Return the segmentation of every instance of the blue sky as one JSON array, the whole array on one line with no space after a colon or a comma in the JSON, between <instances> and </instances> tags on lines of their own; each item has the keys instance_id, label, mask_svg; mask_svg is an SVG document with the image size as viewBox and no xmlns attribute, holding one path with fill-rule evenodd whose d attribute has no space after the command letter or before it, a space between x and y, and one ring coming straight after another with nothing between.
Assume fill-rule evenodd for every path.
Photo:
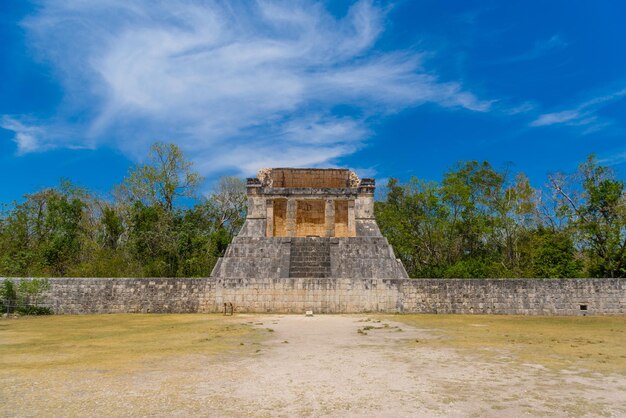
<instances>
[{"instance_id":1,"label":"blue sky","mask_svg":"<svg viewBox=\"0 0 626 418\"><path fill-rule=\"evenodd\" d=\"M0 7L0 201L9 201L67 178L103 194L122 179L131 165L142 160L153 141L176 142L206 178L205 191L222 175L251 176L258 168L275 166L349 167L384 182L388 177L437 179L457 161L475 159L525 172L538 188L552 171L571 171L592 152L624 178L626 163L626 3L611 1L460 1L420 0L387 2L357 1L301 1L101 0L3 0Z\"/></svg>"}]
</instances>

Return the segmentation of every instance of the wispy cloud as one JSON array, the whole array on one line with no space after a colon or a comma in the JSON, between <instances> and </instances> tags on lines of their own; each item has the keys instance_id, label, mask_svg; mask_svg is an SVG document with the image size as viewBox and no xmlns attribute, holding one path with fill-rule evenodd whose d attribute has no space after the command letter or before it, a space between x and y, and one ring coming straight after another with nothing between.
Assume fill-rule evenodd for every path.
<instances>
[{"instance_id":1,"label":"wispy cloud","mask_svg":"<svg viewBox=\"0 0 626 418\"><path fill-rule=\"evenodd\" d=\"M605 165L612 166L618 165L626 163L626 151L622 152L621 152L602 158L599 159L598 162Z\"/></svg>"},{"instance_id":2,"label":"wispy cloud","mask_svg":"<svg viewBox=\"0 0 626 418\"><path fill-rule=\"evenodd\" d=\"M230 2L182 0L157 1L143 0L47 0L40 3L36 13L23 22L28 38L41 59L51 64L66 94L54 118L34 122L21 116L4 116L0 126L13 131L21 153L39 151L55 147L113 145L138 159L154 140L174 141L186 150L206 175L215 171L237 169L247 173L262 166L326 164L363 146L370 133L370 119L428 102L447 108L462 108L474 111L488 111L490 103L477 97L457 82L442 82L432 69L425 70L422 53L410 50L382 51L376 45L385 28L385 11L366 0L356 2L344 18L335 18L316 2ZM331 110L339 104L353 110L348 116L338 116Z\"/></svg>"},{"instance_id":3,"label":"wispy cloud","mask_svg":"<svg viewBox=\"0 0 626 418\"><path fill-rule=\"evenodd\" d=\"M626 96L626 89L621 89L609 94L598 96L588 100L571 109L568 109L555 112L541 114L529 124L533 127L541 127L554 125L581 126L585 128L583 133L588 133L602 128L608 126L610 122L599 117L596 113L605 106L613 102L620 100Z\"/></svg>"},{"instance_id":4,"label":"wispy cloud","mask_svg":"<svg viewBox=\"0 0 626 418\"><path fill-rule=\"evenodd\" d=\"M17 154L21 155L33 152L43 151L62 146L69 148L87 148L86 144L80 144L70 139L73 135L69 127L60 126L56 126L52 124L41 124L30 117L15 118L7 115L0 116L0 127L14 132L13 139L17 146Z\"/></svg>"},{"instance_id":5,"label":"wispy cloud","mask_svg":"<svg viewBox=\"0 0 626 418\"><path fill-rule=\"evenodd\" d=\"M557 34L547 39L541 39L535 42L532 48L525 52L508 58L506 62L510 63L517 62L534 60L547 55L557 50L563 49L569 45L561 36Z\"/></svg>"},{"instance_id":6,"label":"wispy cloud","mask_svg":"<svg viewBox=\"0 0 626 418\"><path fill-rule=\"evenodd\" d=\"M43 134L42 130L35 126L28 126L15 119L8 116L3 116L0 120L0 126L15 133L14 140L17 145L18 150L18 154L23 154L45 148L45 145L41 143L40 138Z\"/></svg>"}]
</instances>

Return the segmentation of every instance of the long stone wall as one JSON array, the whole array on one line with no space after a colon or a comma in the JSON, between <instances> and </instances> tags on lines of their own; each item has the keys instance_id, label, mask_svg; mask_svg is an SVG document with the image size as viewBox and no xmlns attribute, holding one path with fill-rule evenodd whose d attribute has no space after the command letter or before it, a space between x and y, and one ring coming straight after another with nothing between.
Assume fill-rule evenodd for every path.
<instances>
[{"instance_id":1,"label":"long stone wall","mask_svg":"<svg viewBox=\"0 0 626 418\"><path fill-rule=\"evenodd\" d=\"M43 304L60 314L112 313L125 312L179 313L188 312L222 312L226 303L232 303L236 312L304 313L308 309L318 313L352 313L371 312L491 314L556 315L626 315L626 279L419 279L273 278L269 279L227 278L194 279L178 278L139 279L133 278L51 278L51 288L43 296Z\"/></svg>"},{"instance_id":2,"label":"long stone wall","mask_svg":"<svg viewBox=\"0 0 626 418\"><path fill-rule=\"evenodd\" d=\"M214 292L211 287L215 283L207 279L173 278L49 278L50 288L42 296L40 305L50 307L54 313L61 314L122 313L183 313L208 312L207 306L213 306L213 298ZM17 281L29 279L12 279Z\"/></svg>"}]
</instances>

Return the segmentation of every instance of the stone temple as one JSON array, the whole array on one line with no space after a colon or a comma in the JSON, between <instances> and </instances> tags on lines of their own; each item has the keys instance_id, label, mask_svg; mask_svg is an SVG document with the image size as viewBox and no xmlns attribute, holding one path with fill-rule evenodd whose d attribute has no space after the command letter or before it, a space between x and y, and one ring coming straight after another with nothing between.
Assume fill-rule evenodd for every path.
<instances>
[{"instance_id":1,"label":"stone temple","mask_svg":"<svg viewBox=\"0 0 626 418\"><path fill-rule=\"evenodd\" d=\"M375 180L365 178L359 179L354 172L346 169L312 169L275 168L260 170L256 178L247 179L248 213L244 225L215 266L211 277L235 279L266 278L270 279L291 278L342 278L361 279L384 278L407 278L407 274L400 260L395 258L393 250L386 239L381 234L374 217L374 200Z\"/></svg>"}]
</instances>

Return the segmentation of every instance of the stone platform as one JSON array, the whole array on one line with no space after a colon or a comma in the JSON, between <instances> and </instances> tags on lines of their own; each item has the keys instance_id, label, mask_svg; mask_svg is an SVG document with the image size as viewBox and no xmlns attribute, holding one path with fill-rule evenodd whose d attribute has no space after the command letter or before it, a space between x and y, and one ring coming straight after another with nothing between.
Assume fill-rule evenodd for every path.
<instances>
[{"instance_id":1,"label":"stone platform","mask_svg":"<svg viewBox=\"0 0 626 418\"><path fill-rule=\"evenodd\" d=\"M386 278L408 278L407 273L386 239L381 234L374 217L374 199L375 181L371 179L359 179L354 172L344 169L309 169L276 168L261 170L256 178L250 178L247 183L248 213L245 223L213 270L211 278L342 278L363 279Z\"/></svg>"},{"instance_id":2,"label":"stone platform","mask_svg":"<svg viewBox=\"0 0 626 418\"><path fill-rule=\"evenodd\" d=\"M223 258L219 260L214 269L211 277L244 278L315 278L346 277L358 279L385 278L408 278L407 274L401 262L395 258L392 248L384 237L361 237L333 238L311 237L307 238L287 237L264 238L236 237L228 248Z\"/></svg>"}]
</instances>

